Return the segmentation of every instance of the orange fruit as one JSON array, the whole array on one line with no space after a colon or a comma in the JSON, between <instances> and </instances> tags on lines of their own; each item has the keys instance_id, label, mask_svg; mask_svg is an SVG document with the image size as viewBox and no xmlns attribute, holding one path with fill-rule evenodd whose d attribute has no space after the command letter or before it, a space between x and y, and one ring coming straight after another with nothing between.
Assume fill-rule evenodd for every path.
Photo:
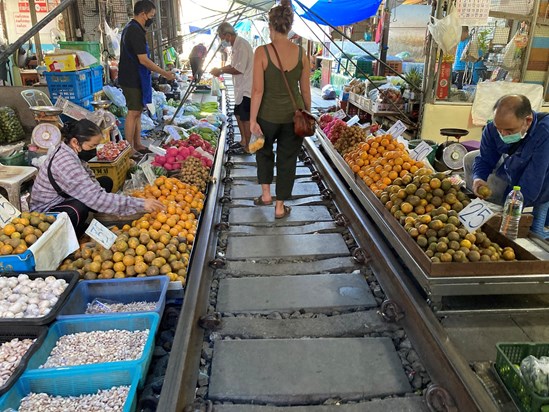
<instances>
[{"instance_id":1,"label":"orange fruit","mask_svg":"<svg viewBox=\"0 0 549 412\"><path fill-rule=\"evenodd\" d=\"M3 231L5 235L10 236L16 231L15 227L13 224L9 224L5 226L4 225Z\"/></svg>"}]
</instances>

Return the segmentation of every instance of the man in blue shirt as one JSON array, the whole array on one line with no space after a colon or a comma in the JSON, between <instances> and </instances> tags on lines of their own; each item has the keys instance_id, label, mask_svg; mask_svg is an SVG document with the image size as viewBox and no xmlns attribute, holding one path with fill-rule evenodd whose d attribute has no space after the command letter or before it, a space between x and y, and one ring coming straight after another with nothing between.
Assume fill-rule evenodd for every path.
<instances>
[{"instance_id":1,"label":"man in blue shirt","mask_svg":"<svg viewBox=\"0 0 549 412\"><path fill-rule=\"evenodd\" d=\"M457 46L453 65L452 69L453 73L453 83L456 84L457 88L461 90L463 87L463 82L466 66L466 62L461 60L461 57L466 45L470 42L468 26L462 26L462 32L461 36L460 41Z\"/></svg>"},{"instance_id":2,"label":"man in blue shirt","mask_svg":"<svg viewBox=\"0 0 549 412\"><path fill-rule=\"evenodd\" d=\"M492 194L489 200L498 204L503 204L506 196L514 185L520 186L525 200L525 206L536 206L549 201L549 116L545 113L533 112L528 97L521 95L507 95L500 98L494 106L494 120L485 127L482 135L480 149L467 154L464 159L464 167L466 184L477 196L481 197L478 192L481 186L486 185L491 189Z\"/></svg>"}]
</instances>

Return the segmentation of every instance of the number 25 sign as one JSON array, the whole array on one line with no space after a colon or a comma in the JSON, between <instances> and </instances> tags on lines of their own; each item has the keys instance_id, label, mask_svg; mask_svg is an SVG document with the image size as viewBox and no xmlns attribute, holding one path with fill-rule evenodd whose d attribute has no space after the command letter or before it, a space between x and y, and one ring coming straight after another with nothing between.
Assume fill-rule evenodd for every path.
<instances>
[{"instance_id":1,"label":"number 25 sign","mask_svg":"<svg viewBox=\"0 0 549 412\"><path fill-rule=\"evenodd\" d=\"M459 219L463 224L466 230L470 232L474 232L485 223L492 217L494 213L490 209L485 202L478 198L475 199L460 212L458 216Z\"/></svg>"}]
</instances>

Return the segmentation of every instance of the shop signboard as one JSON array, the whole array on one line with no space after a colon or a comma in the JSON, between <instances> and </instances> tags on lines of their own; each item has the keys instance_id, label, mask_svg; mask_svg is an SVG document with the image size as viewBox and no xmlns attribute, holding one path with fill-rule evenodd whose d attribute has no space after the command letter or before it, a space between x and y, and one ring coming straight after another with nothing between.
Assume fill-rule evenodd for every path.
<instances>
[{"instance_id":1,"label":"shop signboard","mask_svg":"<svg viewBox=\"0 0 549 412\"><path fill-rule=\"evenodd\" d=\"M450 62L443 62L439 64L439 74L437 82L436 93L437 99L444 100L448 98L449 90L451 82L451 71L452 67Z\"/></svg>"},{"instance_id":2,"label":"shop signboard","mask_svg":"<svg viewBox=\"0 0 549 412\"><path fill-rule=\"evenodd\" d=\"M48 6L47 1L35 1L35 8L36 12L41 13L47 13L48 11ZM18 3L18 8L20 13L29 13L30 11L30 6L28 1L23 0L19 0Z\"/></svg>"}]
</instances>

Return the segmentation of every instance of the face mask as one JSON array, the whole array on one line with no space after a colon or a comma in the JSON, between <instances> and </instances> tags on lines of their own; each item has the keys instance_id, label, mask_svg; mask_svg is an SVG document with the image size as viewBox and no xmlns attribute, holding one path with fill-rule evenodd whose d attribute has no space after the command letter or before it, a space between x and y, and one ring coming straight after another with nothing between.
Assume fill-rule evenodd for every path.
<instances>
[{"instance_id":1,"label":"face mask","mask_svg":"<svg viewBox=\"0 0 549 412\"><path fill-rule=\"evenodd\" d=\"M510 144L518 142L525 137L526 133L523 134L519 132L509 135L503 136L498 130L498 133L503 142L507 144Z\"/></svg>"},{"instance_id":2,"label":"face mask","mask_svg":"<svg viewBox=\"0 0 549 412\"><path fill-rule=\"evenodd\" d=\"M224 48L230 47L231 45L232 44L228 41L224 40L221 43L221 47Z\"/></svg>"},{"instance_id":3,"label":"face mask","mask_svg":"<svg viewBox=\"0 0 549 412\"><path fill-rule=\"evenodd\" d=\"M95 148L93 149L87 150L83 150L78 153L78 155L79 159L83 161L88 162L97 155L97 149Z\"/></svg>"},{"instance_id":4,"label":"face mask","mask_svg":"<svg viewBox=\"0 0 549 412\"><path fill-rule=\"evenodd\" d=\"M145 27L147 28L151 26L154 22L154 18L148 18L145 23Z\"/></svg>"}]
</instances>

